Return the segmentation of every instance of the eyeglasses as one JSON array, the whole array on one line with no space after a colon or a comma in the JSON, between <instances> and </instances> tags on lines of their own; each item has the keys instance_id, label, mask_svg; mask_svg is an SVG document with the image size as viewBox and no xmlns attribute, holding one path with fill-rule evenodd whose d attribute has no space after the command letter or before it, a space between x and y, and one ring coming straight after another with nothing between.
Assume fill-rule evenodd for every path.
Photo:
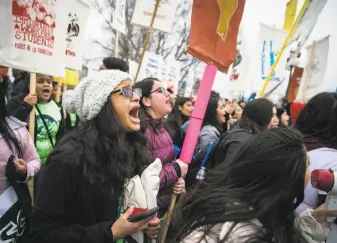
<instances>
[{"instance_id":1,"label":"eyeglasses","mask_svg":"<svg viewBox=\"0 0 337 243\"><path fill-rule=\"evenodd\" d=\"M120 93L120 95L122 95L127 98L130 98L130 100L133 96L135 94L140 97L142 97L142 90L138 88L134 89L133 89L129 87L123 87L123 88L112 91L112 94L116 93Z\"/></svg>"},{"instance_id":2,"label":"eyeglasses","mask_svg":"<svg viewBox=\"0 0 337 243\"><path fill-rule=\"evenodd\" d=\"M167 90L163 87L160 87L155 90L150 92L149 95L153 93L159 93L166 94Z\"/></svg>"}]
</instances>

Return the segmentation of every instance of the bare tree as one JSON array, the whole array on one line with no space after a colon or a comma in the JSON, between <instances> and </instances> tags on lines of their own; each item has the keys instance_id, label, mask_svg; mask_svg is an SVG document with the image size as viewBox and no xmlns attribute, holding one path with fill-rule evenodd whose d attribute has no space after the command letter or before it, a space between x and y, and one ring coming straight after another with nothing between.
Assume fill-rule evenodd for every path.
<instances>
[{"instance_id":1,"label":"bare tree","mask_svg":"<svg viewBox=\"0 0 337 243\"><path fill-rule=\"evenodd\" d=\"M180 61L182 65L181 70L181 80L186 79L189 71L193 71L199 63L199 61L186 53L186 49L189 39L189 24L190 20L189 15L192 2L191 0L183 0L179 5L176 12L175 22L171 33L165 33L154 30L152 32L147 50L153 52L166 58L170 56L174 57L176 61ZM127 25L126 35L119 35L119 51L118 56L127 60L133 60L139 63L139 60L146 34L146 28L141 27L131 24L132 17L136 0L127 0L125 8L126 10L126 27ZM114 55L114 50L116 31L113 27L112 23L116 0L90 0L91 4L98 12L101 16L103 20L102 28L103 28L105 36L94 40L94 44L99 46L104 53L104 56ZM98 61L94 58L87 61Z\"/></svg>"}]
</instances>

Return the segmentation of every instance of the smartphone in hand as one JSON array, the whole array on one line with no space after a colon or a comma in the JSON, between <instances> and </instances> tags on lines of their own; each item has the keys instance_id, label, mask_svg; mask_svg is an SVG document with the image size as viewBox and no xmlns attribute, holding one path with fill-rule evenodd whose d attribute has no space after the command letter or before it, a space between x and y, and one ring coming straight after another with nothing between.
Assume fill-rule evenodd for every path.
<instances>
[{"instance_id":1,"label":"smartphone in hand","mask_svg":"<svg viewBox=\"0 0 337 243\"><path fill-rule=\"evenodd\" d=\"M128 219L129 222L138 222L145 219L155 215L159 210L159 207L156 207L151 209L135 215L130 216Z\"/></svg>"}]
</instances>

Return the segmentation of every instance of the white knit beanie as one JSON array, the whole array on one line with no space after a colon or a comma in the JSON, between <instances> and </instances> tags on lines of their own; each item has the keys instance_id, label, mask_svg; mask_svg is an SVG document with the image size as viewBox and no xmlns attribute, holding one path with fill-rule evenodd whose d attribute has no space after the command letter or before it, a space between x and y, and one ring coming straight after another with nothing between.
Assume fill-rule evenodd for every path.
<instances>
[{"instance_id":1,"label":"white knit beanie","mask_svg":"<svg viewBox=\"0 0 337 243\"><path fill-rule=\"evenodd\" d=\"M102 71L96 72L83 80L76 86L74 90L69 90L64 93L62 100L62 104L65 110L71 113L76 113L82 121L87 121L91 120L97 116L107 101L111 93L116 87L119 84L124 80L131 79L130 75L128 73L117 70L104 70Z\"/></svg>"}]
</instances>

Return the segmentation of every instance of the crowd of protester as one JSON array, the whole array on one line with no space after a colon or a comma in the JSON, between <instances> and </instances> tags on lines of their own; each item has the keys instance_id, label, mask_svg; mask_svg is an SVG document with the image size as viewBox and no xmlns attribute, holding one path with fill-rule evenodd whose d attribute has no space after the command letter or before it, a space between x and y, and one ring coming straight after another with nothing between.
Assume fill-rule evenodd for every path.
<instances>
[{"instance_id":1,"label":"crowd of protester","mask_svg":"<svg viewBox=\"0 0 337 243\"><path fill-rule=\"evenodd\" d=\"M326 217L337 217L337 211L327 210L324 206L327 193L315 189L310 181L310 173L316 169L337 170L337 93L321 93L313 97L303 108L294 123L285 107L278 107L267 99L251 96L248 100L230 101L212 91L206 110L191 164L187 165L179 157L185 138L193 111L194 99L190 97L177 97L172 105L172 91L163 86L161 80L151 77L146 78L133 85L127 63L121 59L108 57L104 59L99 69L80 81L76 87L62 91L58 102L58 83L53 82L53 77L41 74L36 75L36 92L30 92L28 72L13 70L14 81L10 82L9 77L0 76L0 223L8 211L17 208L17 233L9 233L1 222L0 236L6 233L9 241L14 234L16 242L49 243L79 243L138 242L140 232L142 242L159 241L167 218L172 194L179 195L177 204L174 210L166 242L196 243L201 242L247 243L268 242L280 243L325 242L333 224L327 224ZM141 209L133 201L139 203L145 200L149 206L154 191L155 204L159 207L157 214L131 223L129 218ZM142 190L129 191L130 185L136 180L143 182ZM27 127L33 117L35 126L35 133L30 135ZM29 191L28 182L34 179L34 188ZM145 185L147 180L151 181L152 189Z\"/></svg>"}]
</instances>

